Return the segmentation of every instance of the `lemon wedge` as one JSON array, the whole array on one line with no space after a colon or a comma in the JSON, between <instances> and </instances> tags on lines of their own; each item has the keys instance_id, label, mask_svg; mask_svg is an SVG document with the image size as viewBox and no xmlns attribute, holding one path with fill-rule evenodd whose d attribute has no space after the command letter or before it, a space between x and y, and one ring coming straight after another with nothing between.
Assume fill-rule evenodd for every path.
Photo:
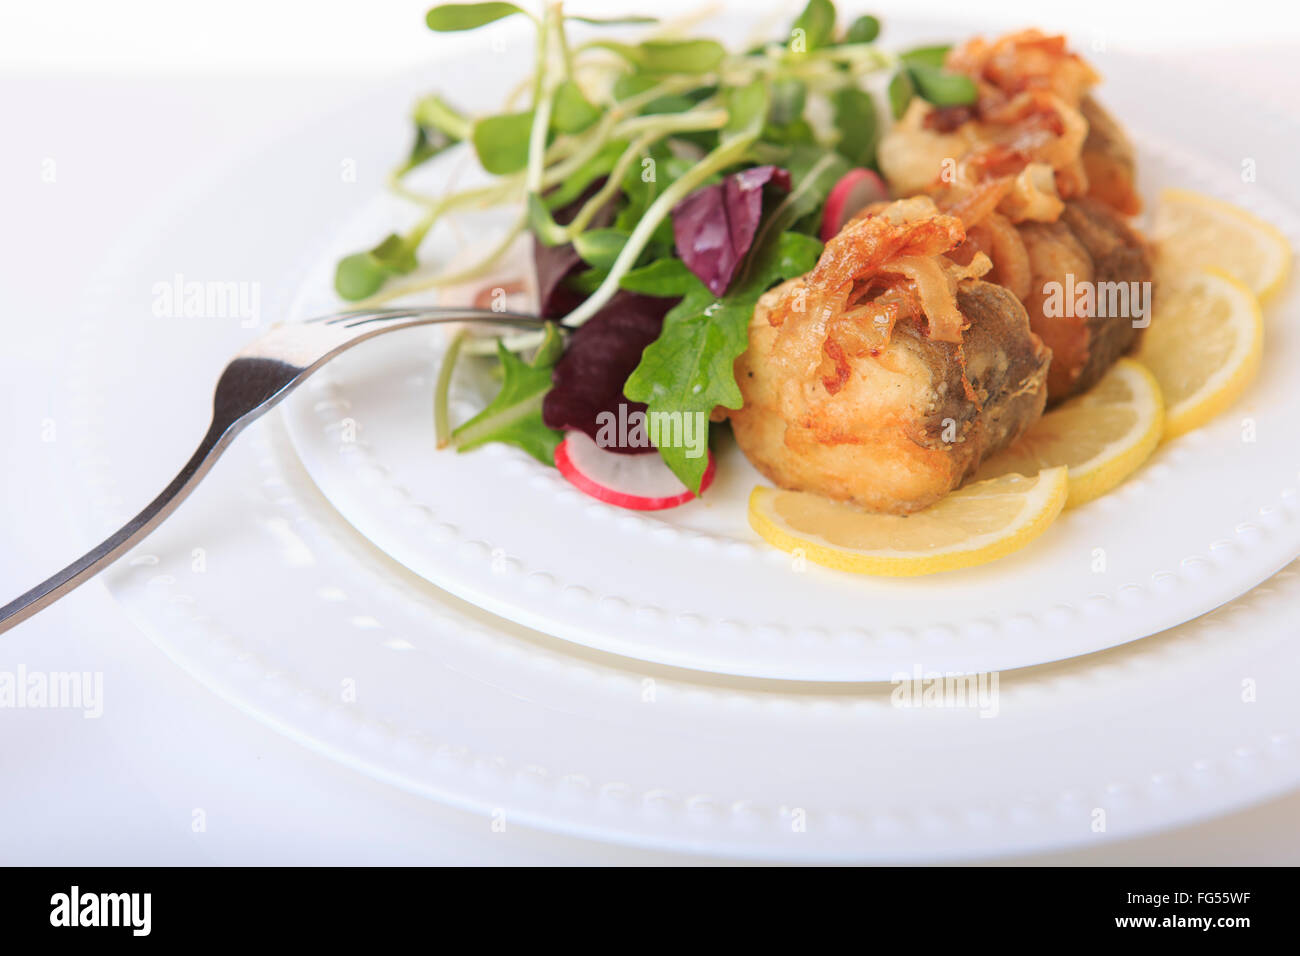
<instances>
[{"instance_id":1,"label":"lemon wedge","mask_svg":"<svg viewBox=\"0 0 1300 956\"><path fill-rule=\"evenodd\" d=\"M1209 270L1160 287L1150 327L1145 331L1136 358L1152 372L1163 391L1166 404L1164 438L1170 439L1200 426L1233 404L1257 373L1262 355L1263 325L1259 302L1246 285L1226 273Z\"/></svg>"},{"instance_id":2,"label":"lemon wedge","mask_svg":"<svg viewBox=\"0 0 1300 956\"><path fill-rule=\"evenodd\" d=\"M924 510L907 516L875 514L818 495L757 486L749 498L749 521L756 532L774 546L832 568L866 574L888 576L915 576L984 564L1017 551L1042 533L1060 512L1068 496L1067 469L1059 466L1028 477L1009 475L969 484Z\"/></svg>"},{"instance_id":3,"label":"lemon wedge","mask_svg":"<svg viewBox=\"0 0 1300 956\"><path fill-rule=\"evenodd\" d=\"M983 464L976 475L977 481L1013 473L1032 475L1044 469L1059 466L1068 466L1069 494L1066 507L1073 507L1094 499L1116 487L1141 466L1159 444L1164 429L1164 403L1157 379L1141 364L1131 359L1121 359L1094 387L1045 414L1021 438Z\"/></svg>"},{"instance_id":4,"label":"lemon wedge","mask_svg":"<svg viewBox=\"0 0 1300 956\"><path fill-rule=\"evenodd\" d=\"M1273 226L1230 204L1186 190L1167 189L1162 192L1151 232L1156 248L1156 271L1160 278L1212 268L1225 272L1243 283L1262 299L1274 294L1285 282L1293 253L1284 235Z\"/></svg>"}]
</instances>

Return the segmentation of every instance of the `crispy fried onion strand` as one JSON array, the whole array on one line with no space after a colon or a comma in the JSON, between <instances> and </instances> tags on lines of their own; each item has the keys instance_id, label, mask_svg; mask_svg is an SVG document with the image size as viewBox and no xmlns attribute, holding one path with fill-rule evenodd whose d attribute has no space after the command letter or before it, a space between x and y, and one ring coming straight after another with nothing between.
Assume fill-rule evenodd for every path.
<instances>
[{"instance_id":1,"label":"crispy fried onion strand","mask_svg":"<svg viewBox=\"0 0 1300 956\"><path fill-rule=\"evenodd\" d=\"M959 344L966 323L955 301L959 281L984 275L992 266L988 256L978 251L964 266L944 256L964 242L966 233L958 217L941 214L928 197L918 197L878 207L849 223L826 247L815 269L784 293L769 313L769 323L788 332L811 333L820 339L822 382L831 394L838 392L848 380L851 358L877 354L888 344L895 324L906 318L925 319L930 338Z\"/></svg>"},{"instance_id":2,"label":"crispy fried onion strand","mask_svg":"<svg viewBox=\"0 0 1300 956\"><path fill-rule=\"evenodd\" d=\"M922 115L906 116L896 135L932 139L946 133L948 139L965 140L970 146L960 155L946 191L973 194L977 214L985 203L980 191L1009 179L1014 186L1000 198L999 211L1014 221L1049 221L1060 214L1062 200L1087 193L1089 183L1080 157L1090 127L1079 106L1098 77L1088 64L1067 49L1064 38L1029 29L989 42L977 37L948 54L947 68L967 75L977 82L977 102L970 106L933 108ZM983 217L954 211L969 229Z\"/></svg>"}]
</instances>

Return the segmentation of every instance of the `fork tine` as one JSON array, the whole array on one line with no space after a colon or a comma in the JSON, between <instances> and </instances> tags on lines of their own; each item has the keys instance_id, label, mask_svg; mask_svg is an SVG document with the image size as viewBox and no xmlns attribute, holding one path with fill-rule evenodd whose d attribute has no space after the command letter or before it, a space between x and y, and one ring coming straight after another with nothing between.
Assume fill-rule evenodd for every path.
<instances>
[{"instance_id":1,"label":"fork tine","mask_svg":"<svg viewBox=\"0 0 1300 956\"><path fill-rule=\"evenodd\" d=\"M522 313L504 312L472 308L448 308L444 309L415 309L397 313L355 318L341 323L346 328L353 328L371 323L426 316L442 317L448 322L477 319L486 320L502 325L540 327L546 321L539 317Z\"/></svg>"},{"instance_id":2,"label":"fork tine","mask_svg":"<svg viewBox=\"0 0 1300 956\"><path fill-rule=\"evenodd\" d=\"M348 309L304 320L304 324L333 324L360 316L389 316L408 315L414 312L426 311L433 312L440 311L441 307L431 306L418 308L414 307L394 308Z\"/></svg>"},{"instance_id":3,"label":"fork tine","mask_svg":"<svg viewBox=\"0 0 1300 956\"><path fill-rule=\"evenodd\" d=\"M350 328L369 323L428 316L445 316L448 321L482 319L497 322L503 325L541 325L544 321L540 317L524 313L495 311L470 307L430 307L419 307L346 310L305 320L303 324L341 325Z\"/></svg>"},{"instance_id":4,"label":"fork tine","mask_svg":"<svg viewBox=\"0 0 1300 956\"><path fill-rule=\"evenodd\" d=\"M350 310L337 313L330 316L324 317L323 324L334 325L349 323L359 318L370 317L382 318L405 317L415 314L415 310L408 309L404 310L379 310Z\"/></svg>"}]
</instances>

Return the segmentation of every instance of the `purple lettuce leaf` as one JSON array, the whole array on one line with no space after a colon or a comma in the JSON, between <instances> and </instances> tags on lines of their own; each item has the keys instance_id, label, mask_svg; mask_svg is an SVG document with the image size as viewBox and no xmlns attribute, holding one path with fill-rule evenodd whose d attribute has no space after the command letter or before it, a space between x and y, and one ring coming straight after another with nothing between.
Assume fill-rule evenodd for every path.
<instances>
[{"instance_id":1,"label":"purple lettuce leaf","mask_svg":"<svg viewBox=\"0 0 1300 956\"><path fill-rule=\"evenodd\" d=\"M720 183L698 189L676 205L671 213L677 254L716 297L724 294L752 243L762 214L763 188L769 184L788 191L791 182L788 170L769 165L751 168L727 177Z\"/></svg>"},{"instance_id":2,"label":"purple lettuce leaf","mask_svg":"<svg viewBox=\"0 0 1300 956\"><path fill-rule=\"evenodd\" d=\"M659 336L664 316L676 303L677 299L651 296L620 290L611 300L573 333L564 354L553 370L553 386L544 398L542 412L544 424L555 430L578 429L598 441L600 412L610 412L619 417L619 404L627 405L627 415L646 411L646 404L629 401L622 392L626 381L641 359L642 351ZM649 444L645 447L609 447L610 451L629 454L652 453L657 450Z\"/></svg>"}]
</instances>

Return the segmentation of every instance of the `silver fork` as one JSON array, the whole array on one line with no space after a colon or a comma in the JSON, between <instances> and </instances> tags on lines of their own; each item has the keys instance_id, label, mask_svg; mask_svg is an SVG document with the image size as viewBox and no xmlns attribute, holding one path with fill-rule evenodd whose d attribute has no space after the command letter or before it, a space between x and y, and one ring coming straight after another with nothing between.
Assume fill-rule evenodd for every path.
<instances>
[{"instance_id":1,"label":"silver fork","mask_svg":"<svg viewBox=\"0 0 1300 956\"><path fill-rule=\"evenodd\" d=\"M340 312L301 323L276 326L235 356L221 374L214 393L212 422L196 451L168 486L134 518L91 551L0 609L0 632L4 632L69 593L125 553L169 516L200 482L231 442L246 426L272 408L326 362L363 341L385 333L415 326L476 320L516 328L539 329L546 323L540 318L526 314L469 308L391 308Z\"/></svg>"}]
</instances>

